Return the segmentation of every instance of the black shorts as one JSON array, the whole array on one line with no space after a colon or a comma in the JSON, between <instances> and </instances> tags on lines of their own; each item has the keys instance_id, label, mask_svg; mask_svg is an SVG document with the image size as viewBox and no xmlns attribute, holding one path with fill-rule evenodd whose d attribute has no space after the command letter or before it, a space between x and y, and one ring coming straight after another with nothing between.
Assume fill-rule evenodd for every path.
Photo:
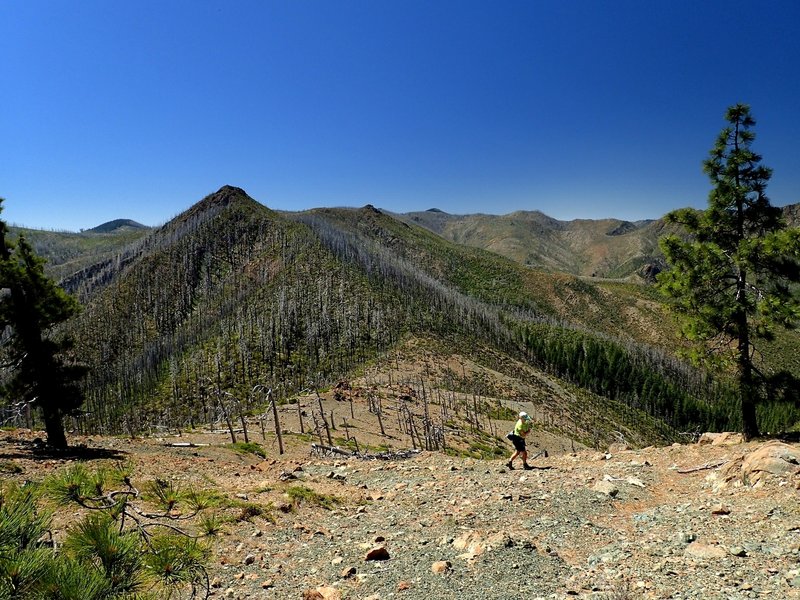
<instances>
[{"instance_id":1,"label":"black shorts","mask_svg":"<svg viewBox=\"0 0 800 600\"><path fill-rule=\"evenodd\" d=\"M526 451L526 442L524 438L512 433L508 433L507 437L512 443L516 451L522 452Z\"/></svg>"}]
</instances>

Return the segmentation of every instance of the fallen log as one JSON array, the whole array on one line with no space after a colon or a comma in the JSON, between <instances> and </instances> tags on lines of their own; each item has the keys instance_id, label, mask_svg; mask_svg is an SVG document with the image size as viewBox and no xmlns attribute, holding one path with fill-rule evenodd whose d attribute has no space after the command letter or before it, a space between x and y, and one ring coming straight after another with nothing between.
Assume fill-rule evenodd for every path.
<instances>
[{"instance_id":1,"label":"fallen log","mask_svg":"<svg viewBox=\"0 0 800 600\"><path fill-rule=\"evenodd\" d=\"M726 459L715 463L706 463L702 465L694 467L690 467L681 469L677 469L677 473L684 474L706 470L707 470L719 467L730 461Z\"/></svg>"},{"instance_id":2,"label":"fallen log","mask_svg":"<svg viewBox=\"0 0 800 600\"><path fill-rule=\"evenodd\" d=\"M174 442L172 443L166 443L163 445L170 447L206 447L210 445L203 443L185 442Z\"/></svg>"}]
</instances>

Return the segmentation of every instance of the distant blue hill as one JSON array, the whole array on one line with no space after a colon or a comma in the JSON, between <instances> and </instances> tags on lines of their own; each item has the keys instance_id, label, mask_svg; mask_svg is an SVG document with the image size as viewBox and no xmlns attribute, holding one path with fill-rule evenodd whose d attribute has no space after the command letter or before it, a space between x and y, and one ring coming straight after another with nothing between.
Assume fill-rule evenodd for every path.
<instances>
[{"instance_id":1,"label":"distant blue hill","mask_svg":"<svg viewBox=\"0 0 800 600\"><path fill-rule=\"evenodd\" d=\"M144 225L129 219L117 219L102 224L86 231L92 233L109 233L117 231L121 229L148 229L148 227Z\"/></svg>"}]
</instances>

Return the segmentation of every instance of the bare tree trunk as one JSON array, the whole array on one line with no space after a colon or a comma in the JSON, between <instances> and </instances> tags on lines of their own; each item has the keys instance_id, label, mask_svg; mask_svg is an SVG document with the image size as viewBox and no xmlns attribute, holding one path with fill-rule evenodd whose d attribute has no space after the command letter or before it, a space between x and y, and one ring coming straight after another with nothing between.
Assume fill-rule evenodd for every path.
<instances>
[{"instance_id":1,"label":"bare tree trunk","mask_svg":"<svg viewBox=\"0 0 800 600\"><path fill-rule=\"evenodd\" d=\"M232 443L237 443L237 439L235 433L228 411L222 398L219 399L220 406L227 426L231 437Z\"/></svg>"},{"instance_id":2,"label":"bare tree trunk","mask_svg":"<svg viewBox=\"0 0 800 600\"><path fill-rule=\"evenodd\" d=\"M280 426L276 402L272 395L272 389L270 388L267 393L269 399L271 403L275 427L276 436L278 441L279 449L279 453L281 456L284 452L284 448L282 438L281 426Z\"/></svg>"},{"instance_id":3,"label":"bare tree trunk","mask_svg":"<svg viewBox=\"0 0 800 600\"><path fill-rule=\"evenodd\" d=\"M240 421L242 425L243 432L245 443L249 443L249 439L246 421L245 415L239 406L239 415Z\"/></svg>"},{"instance_id":4,"label":"bare tree trunk","mask_svg":"<svg viewBox=\"0 0 800 600\"><path fill-rule=\"evenodd\" d=\"M300 433L303 434L305 433L304 429L304 425L301 406L301 402L299 396L297 399L297 407L298 417L299 421Z\"/></svg>"},{"instance_id":5,"label":"bare tree trunk","mask_svg":"<svg viewBox=\"0 0 800 600\"><path fill-rule=\"evenodd\" d=\"M327 439L329 445L333 445L330 431L329 426L325 417L322 401L321 397L317 389L315 391L318 401L319 411L325 430Z\"/></svg>"}]
</instances>

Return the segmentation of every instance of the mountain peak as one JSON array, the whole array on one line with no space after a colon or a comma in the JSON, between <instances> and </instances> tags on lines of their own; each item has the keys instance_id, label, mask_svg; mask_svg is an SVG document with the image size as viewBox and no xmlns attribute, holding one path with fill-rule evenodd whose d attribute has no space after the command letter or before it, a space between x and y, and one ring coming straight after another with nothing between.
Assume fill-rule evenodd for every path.
<instances>
[{"instance_id":1,"label":"mountain peak","mask_svg":"<svg viewBox=\"0 0 800 600\"><path fill-rule=\"evenodd\" d=\"M229 185L224 185L217 191L206 196L185 212L177 217L178 220L184 220L201 216L206 216L213 215L233 205L240 203L250 203L257 204L257 202L253 199L241 188Z\"/></svg>"},{"instance_id":2,"label":"mountain peak","mask_svg":"<svg viewBox=\"0 0 800 600\"><path fill-rule=\"evenodd\" d=\"M117 219L115 220L109 221L90 229L85 230L90 233L109 233L118 231L122 229L146 229L149 227L130 219Z\"/></svg>"},{"instance_id":3,"label":"mountain peak","mask_svg":"<svg viewBox=\"0 0 800 600\"><path fill-rule=\"evenodd\" d=\"M226 206L242 198L250 199L249 195L241 188L229 185L224 185L217 191L205 197L201 202L213 205Z\"/></svg>"}]
</instances>

